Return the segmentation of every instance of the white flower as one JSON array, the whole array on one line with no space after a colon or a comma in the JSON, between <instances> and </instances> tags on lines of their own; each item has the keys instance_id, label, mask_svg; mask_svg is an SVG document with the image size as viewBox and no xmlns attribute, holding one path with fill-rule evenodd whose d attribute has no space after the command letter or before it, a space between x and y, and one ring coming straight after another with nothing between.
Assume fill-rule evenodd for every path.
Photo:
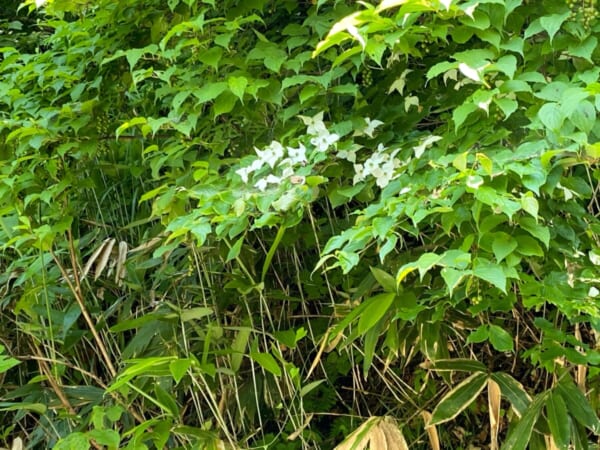
<instances>
[{"instance_id":1,"label":"white flower","mask_svg":"<svg viewBox=\"0 0 600 450\"><path fill-rule=\"evenodd\" d=\"M254 187L255 187L261 191L263 191L266 189L267 185L267 180L264 178L262 178L255 183Z\"/></svg>"},{"instance_id":2,"label":"white flower","mask_svg":"<svg viewBox=\"0 0 600 450\"><path fill-rule=\"evenodd\" d=\"M244 183L247 183L248 181L249 174L251 173L250 167L244 167L237 170L236 171L236 172L241 178Z\"/></svg>"},{"instance_id":3,"label":"white flower","mask_svg":"<svg viewBox=\"0 0 600 450\"><path fill-rule=\"evenodd\" d=\"M282 178L276 176L271 174L270 174L265 178L263 178L257 181L254 186L261 191L265 190L268 184L280 184L282 179Z\"/></svg>"},{"instance_id":4,"label":"white flower","mask_svg":"<svg viewBox=\"0 0 600 450\"><path fill-rule=\"evenodd\" d=\"M250 166L241 168L237 170L236 171L236 172L242 179L244 183L248 182L249 175L253 172L258 170L261 169L265 162L260 159L255 159L251 164Z\"/></svg>"},{"instance_id":5,"label":"white flower","mask_svg":"<svg viewBox=\"0 0 600 450\"><path fill-rule=\"evenodd\" d=\"M383 188L387 186L391 180L392 178L391 174L384 174L376 178L376 184L379 186L377 187Z\"/></svg>"},{"instance_id":6,"label":"white flower","mask_svg":"<svg viewBox=\"0 0 600 450\"><path fill-rule=\"evenodd\" d=\"M442 137L433 135L429 136L425 139L418 145L414 147L413 148L415 155L416 158L418 158L424 153L425 149L429 148L432 144L442 139Z\"/></svg>"},{"instance_id":7,"label":"white flower","mask_svg":"<svg viewBox=\"0 0 600 450\"><path fill-rule=\"evenodd\" d=\"M288 166L283 169L281 178L287 178L293 175L294 174L294 170L292 167Z\"/></svg>"},{"instance_id":8,"label":"white flower","mask_svg":"<svg viewBox=\"0 0 600 450\"><path fill-rule=\"evenodd\" d=\"M371 156L364 164L364 173L365 175L369 175L369 174L373 175L375 171L379 168L379 165L377 161L372 157Z\"/></svg>"},{"instance_id":9,"label":"white flower","mask_svg":"<svg viewBox=\"0 0 600 450\"><path fill-rule=\"evenodd\" d=\"M383 171L381 166L377 166L371 170L371 175L372 175L377 179L384 176L384 171Z\"/></svg>"},{"instance_id":10,"label":"white flower","mask_svg":"<svg viewBox=\"0 0 600 450\"><path fill-rule=\"evenodd\" d=\"M364 180L365 179L365 175L364 171L363 166L362 164L354 164L355 175L353 179L353 184L355 184Z\"/></svg>"},{"instance_id":11,"label":"white flower","mask_svg":"<svg viewBox=\"0 0 600 450\"><path fill-rule=\"evenodd\" d=\"M370 137L373 138L373 134L376 128L381 125L383 124L383 122L378 120L372 120L366 116L365 121L367 125L365 129L363 130L364 134L365 134Z\"/></svg>"},{"instance_id":12,"label":"white flower","mask_svg":"<svg viewBox=\"0 0 600 450\"><path fill-rule=\"evenodd\" d=\"M282 179L281 177L278 177L272 174L269 174L266 178L267 183L274 184L280 184Z\"/></svg>"},{"instance_id":13,"label":"white flower","mask_svg":"<svg viewBox=\"0 0 600 450\"><path fill-rule=\"evenodd\" d=\"M311 139L311 144L315 146L318 152L322 152L326 151L329 147L339 140L339 136L334 133L330 133L325 129L324 132L318 135Z\"/></svg>"},{"instance_id":14,"label":"white flower","mask_svg":"<svg viewBox=\"0 0 600 450\"><path fill-rule=\"evenodd\" d=\"M288 147L287 150L288 154L291 164L301 164L306 163L306 149L303 144L299 144L299 147L297 148Z\"/></svg>"},{"instance_id":15,"label":"white flower","mask_svg":"<svg viewBox=\"0 0 600 450\"><path fill-rule=\"evenodd\" d=\"M254 149L261 160L266 163L272 168L274 167L277 161L283 156L284 152L283 146L279 142L273 141L270 145L263 150L262 151L257 148Z\"/></svg>"},{"instance_id":16,"label":"white flower","mask_svg":"<svg viewBox=\"0 0 600 450\"><path fill-rule=\"evenodd\" d=\"M303 116L299 116L304 123L307 127L307 134L314 136L319 135L325 131L327 131L324 123L323 122L323 112L319 112L318 114L312 117Z\"/></svg>"},{"instance_id":17,"label":"white flower","mask_svg":"<svg viewBox=\"0 0 600 450\"><path fill-rule=\"evenodd\" d=\"M356 161L356 151L354 150L342 150L337 153L337 157L340 158L345 159L350 162L355 163Z\"/></svg>"},{"instance_id":18,"label":"white flower","mask_svg":"<svg viewBox=\"0 0 600 450\"><path fill-rule=\"evenodd\" d=\"M589 290L588 295L589 296L593 298L598 297L596 296L600 295L600 292L596 287L592 286Z\"/></svg>"},{"instance_id":19,"label":"white flower","mask_svg":"<svg viewBox=\"0 0 600 450\"><path fill-rule=\"evenodd\" d=\"M47 1L48 0L35 0L35 2L36 8L40 8L46 5Z\"/></svg>"}]
</instances>

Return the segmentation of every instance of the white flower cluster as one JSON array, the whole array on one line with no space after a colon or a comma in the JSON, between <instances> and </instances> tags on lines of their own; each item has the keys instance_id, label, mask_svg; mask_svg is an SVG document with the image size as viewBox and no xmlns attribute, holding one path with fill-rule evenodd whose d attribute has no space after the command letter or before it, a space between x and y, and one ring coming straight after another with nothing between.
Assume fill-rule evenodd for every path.
<instances>
[{"instance_id":1,"label":"white flower cluster","mask_svg":"<svg viewBox=\"0 0 600 450\"><path fill-rule=\"evenodd\" d=\"M355 174L353 182L355 184L363 180L370 175L376 179L376 183L381 189L388 185L395 175L395 169L400 166L400 161L394 156L399 152L399 148L390 153L386 152L387 148L382 145L384 144L379 144L375 152L362 164L354 164Z\"/></svg>"},{"instance_id":2,"label":"white flower cluster","mask_svg":"<svg viewBox=\"0 0 600 450\"><path fill-rule=\"evenodd\" d=\"M299 116L307 126L307 133L310 137L310 143L315 149L307 154L307 148L300 142L297 148L291 147L284 147L281 143L274 141L267 147L262 150L255 148L257 158L248 166L240 168L236 172L244 183L248 183L253 173L260 171L263 167L268 166L273 170L278 168L279 176L271 173L255 181L254 187L261 191L265 191L269 185L280 185L283 180L291 178L294 184L304 183L304 179L294 175L297 167L306 165L313 155L325 152L339 140L339 136L334 133L330 133L323 122L323 114L322 112L313 117Z\"/></svg>"},{"instance_id":3,"label":"white flower cluster","mask_svg":"<svg viewBox=\"0 0 600 450\"><path fill-rule=\"evenodd\" d=\"M307 138L296 147L284 147L281 143L274 141L268 146L262 150L255 148L257 157L248 165L235 171L246 185L252 180L253 186L260 191L264 191L271 185L280 185L284 180L288 179L294 184L304 183L304 177L296 175L298 168L321 161L324 153L336 145L341 138L338 134L330 132L323 121L323 111L312 117L299 116L307 128L306 132ZM347 143L344 149L337 152L336 156L347 160L353 164L355 172L353 180L355 184L365 180L369 176L375 177L377 186L384 188L396 175L396 170L402 163L395 157L400 149L390 151L380 143L376 149L364 163L357 163L357 151L362 147L357 144ZM384 125L382 121L365 118L365 126L354 131L354 136L366 136L373 138L378 126ZM267 166L271 169L266 175L258 176L258 172ZM430 146L435 140L424 142L424 148Z\"/></svg>"}]
</instances>

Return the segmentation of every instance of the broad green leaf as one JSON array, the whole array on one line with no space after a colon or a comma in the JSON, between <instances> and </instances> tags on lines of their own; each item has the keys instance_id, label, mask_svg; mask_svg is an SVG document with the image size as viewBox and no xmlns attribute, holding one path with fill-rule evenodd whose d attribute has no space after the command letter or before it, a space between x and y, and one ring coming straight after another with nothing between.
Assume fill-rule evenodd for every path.
<instances>
[{"instance_id":1,"label":"broad green leaf","mask_svg":"<svg viewBox=\"0 0 600 450\"><path fill-rule=\"evenodd\" d=\"M515 56L511 55L505 55L498 59L491 67L491 69L495 69L499 71L504 73L509 79L513 78L516 71L517 65L517 60Z\"/></svg>"},{"instance_id":2,"label":"broad green leaf","mask_svg":"<svg viewBox=\"0 0 600 450\"><path fill-rule=\"evenodd\" d=\"M392 292L385 293L374 296L364 302L369 304L369 306L363 310L360 316L358 324L358 330L359 334L364 334L370 329L387 313L393 302L396 294Z\"/></svg>"},{"instance_id":3,"label":"broad green leaf","mask_svg":"<svg viewBox=\"0 0 600 450\"><path fill-rule=\"evenodd\" d=\"M422 280L425 274L432 268L441 261L443 255L439 255L434 253L423 253L416 262L416 265L419 271L420 278Z\"/></svg>"},{"instance_id":4,"label":"broad green leaf","mask_svg":"<svg viewBox=\"0 0 600 450\"><path fill-rule=\"evenodd\" d=\"M544 126L554 132L558 132L562 126L564 121L564 117L558 104L554 103L547 103L542 106L538 112L538 116Z\"/></svg>"},{"instance_id":5,"label":"broad green leaf","mask_svg":"<svg viewBox=\"0 0 600 450\"><path fill-rule=\"evenodd\" d=\"M87 432L87 437L94 440L98 444L105 446L110 450L115 450L119 448L120 440L120 436L119 432L114 430L108 429L95 429Z\"/></svg>"},{"instance_id":6,"label":"broad green leaf","mask_svg":"<svg viewBox=\"0 0 600 450\"><path fill-rule=\"evenodd\" d=\"M460 270L449 267L443 267L440 273L451 295L454 290L457 287L464 277L472 275L472 270Z\"/></svg>"},{"instance_id":7,"label":"broad green leaf","mask_svg":"<svg viewBox=\"0 0 600 450\"><path fill-rule=\"evenodd\" d=\"M530 191L522 196L520 200L522 209L534 217L537 221L539 209L539 204L537 200Z\"/></svg>"},{"instance_id":8,"label":"broad green leaf","mask_svg":"<svg viewBox=\"0 0 600 450\"><path fill-rule=\"evenodd\" d=\"M228 84L225 82L215 82L213 83L207 83L203 85L198 89L193 91L193 95L197 98L197 104L201 104L215 99L221 94L228 89Z\"/></svg>"},{"instance_id":9,"label":"broad green leaf","mask_svg":"<svg viewBox=\"0 0 600 450\"><path fill-rule=\"evenodd\" d=\"M299 94L299 98L301 103L305 103L308 100L312 98L320 92L322 91L322 88L314 84L308 84L304 86Z\"/></svg>"},{"instance_id":10,"label":"broad green leaf","mask_svg":"<svg viewBox=\"0 0 600 450\"><path fill-rule=\"evenodd\" d=\"M250 352L250 357L264 369L279 378L282 374L281 368L275 359L270 353L256 352Z\"/></svg>"},{"instance_id":11,"label":"broad green leaf","mask_svg":"<svg viewBox=\"0 0 600 450\"><path fill-rule=\"evenodd\" d=\"M514 252L518 245L517 241L510 235L504 232L494 233L494 239L492 245L492 250L497 261L500 262L510 254Z\"/></svg>"},{"instance_id":12,"label":"broad green leaf","mask_svg":"<svg viewBox=\"0 0 600 450\"><path fill-rule=\"evenodd\" d=\"M199 52L198 59L203 63L216 69L217 69L220 61L223 54L223 48L215 46L205 51Z\"/></svg>"},{"instance_id":13,"label":"broad green leaf","mask_svg":"<svg viewBox=\"0 0 600 450\"><path fill-rule=\"evenodd\" d=\"M479 326L476 330L472 331L467 338L467 344L474 343L479 343L484 342L489 339L489 325L484 324Z\"/></svg>"},{"instance_id":14,"label":"broad green leaf","mask_svg":"<svg viewBox=\"0 0 600 450\"><path fill-rule=\"evenodd\" d=\"M529 217L519 217L519 226L541 242L548 248L550 243L550 232L548 227L542 225L537 223L537 221Z\"/></svg>"},{"instance_id":15,"label":"broad green leaf","mask_svg":"<svg viewBox=\"0 0 600 450\"><path fill-rule=\"evenodd\" d=\"M346 274L350 272L359 262L360 258L358 254L354 252L342 251L338 251L336 254L339 264L342 269L343 273Z\"/></svg>"},{"instance_id":16,"label":"broad green leaf","mask_svg":"<svg viewBox=\"0 0 600 450\"><path fill-rule=\"evenodd\" d=\"M476 105L469 101L454 109L452 116L453 121L455 125L455 133L465 121L469 115L478 109Z\"/></svg>"},{"instance_id":17,"label":"broad green leaf","mask_svg":"<svg viewBox=\"0 0 600 450\"><path fill-rule=\"evenodd\" d=\"M585 41L581 43L579 42L573 44L568 47L567 52L572 56L582 58L586 60L591 63L593 63L592 56L598 44L598 40L596 36L591 35L587 37Z\"/></svg>"},{"instance_id":18,"label":"broad green leaf","mask_svg":"<svg viewBox=\"0 0 600 450\"><path fill-rule=\"evenodd\" d=\"M191 366L192 362L189 358L181 358L171 361L169 364L169 369L172 376L176 384L178 384Z\"/></svg>"},{"instance_id":19,"label":"broad green leaf","mask_svg":"<svg viewBox=\"0 0 600 450\"><path fill-rule=\"evenodd\" d=\"M59 440L53 447L53 449L58 450L86 450L91 448L88 437L84 433L80 432L72 432L65 437Z\"/></svg>"},{"instance_id":20,"label":"broad green leaf","mask_svg":"<svg viewBox=\"0 0 600 450\"><path fill-rule=\"evenodd\" d=\"M237 77L233 76L228 78L228 84L231 91L243 104L243 99L246 88L248 86L248 82L247 78L242 76Z\"/></svg>"},{"instance_id":21,"label":"broad green leaf","mask_svg":"<svg viewBox=\"0 0 600 450\"><path fill-rule=\"evenodd\" d=\"M223 114L230 113L233 109L237 101L237 97L230 92L226 91L219 95L215 101L213 105L213 117L215 118Z\"/></svg>"},{"instance_id":22,"label":"broad green leaf","mask_svg":"<svg viewBox=\"0 0 600 450\"><path fill-rule=\"evenodd\" d=\"M485 387L487 383L487 375L484 373L477 372L467 378L448 392L437 405L432 413L431 419L428 425L433 426L452 420L473 402Z\"/></svg>"},{"instance_id":23,"label":"broad green leaf","mask_svg":"<svg viewBox=\"0 0 600 450\"><path fill-rule=\"evenodd\" d=\"M443 253L439 262L438 261L438 265L451 267L458 269L466 269L470 265L471 261L471 254L467 252L457 249L451 249Z\"/></svg>"},{"instance_id":24,"label":"broad green leaf","mask_svg":"<svg viewBox=\"0 0 600 450\"><path fill-rule=\"evenodd\" d=\"M506 352L513 351L513 338L507 331L500 327L496 325L491 324L489 327L489 340L492 346L498 351L502 352Z\"/></svg>"},{"instance_id":25,"label":"broad green leaf","mask_svg":"<svg viewBox=\"0 0 600 450\"><path fill-rule=\"evenodd\" d=\"M265 67L274 72L278 73L283 63L287 58L287 52L275 44L268 42L258 42L255 48L250 51L247 56L247 60L261 60Z\"/></svg>"},{"instance_id":26,"label":"broad green leaf","mask_svg":"<svg viewBox=\"0 0 600 450\"><path fill-rule=\"evenodd\" d=\"M518 108L518 102L515 100L503 97L504 98L494 98L494 102L500 109L504 115L505 119L509 118Z\"/></svg>"},{"instance_id":27,"label":"broad green leaf","mask_svg":"<svg viewBox=\"0 0 600 450\"><path fill-rule=\"evenodd\" d=\"M518 422L510 429L507 437L501 448L503 450L525 450L527 447L534 427L539 415L545 399L545 395L538 395L526 409Z\"/></svg>"},{"instance_id":28,"label":"broad green leaf","mask_svg":"<svg viewBox=\"0 0 600 450\"><path fill-rule=\"evenodd\" d=\"M588 101L582 101L577 103L577 107L569 117L572 123L580 130L586 133L590 133L595 124L596 120L596 110L592 104Z\"/></svg>"},{"instance_id":29,"label":"broad green leaf","mask_svg":"<svg viewBox=\"0 0 600 450\"><path fill-rule=\"evenodd\" d=\"M542 257L545 255L543 250L536 240L529 236L525 235L517 235L516 239L518 243L517 251L525 256L538 256Z\"/></svg>"},{"instance_id":30,"label":"broad green leaf","mask_svg":"<svg viewBox=\"0 0 600 450\"><path fill-rule=\"evenodd\" d=\"M556 14L545 16L540 18L540 24L543 30L547 32L550 38L550 42L551 44L555 35L558 31L565 20L569 17L570 11L568 11L561 14Z\"/></svg>"},{"instance_id":31,"label":"broad green leaf","mask_svg":"<svg viewBox=\"0 0 600 450\"><path fill-rule=\"evenodd\" d=\"M501 266L490 262L481 258L475 258L473 266L473 275L495 286L506 294L506 276Z\"/></svg>"},{"instance_id":32,"label":"broad green leaf","mask_svg":"<svg viewBox=\"0 0 600 450\"><path fill-rule=\"evenodd\" d=\"M545 407L548 420L548 424L555 442L559 448L566 449L570 442L570 420L565 403L561 396L558 393L554 392L548 396Z\"/></svg>"},{"instance_id":33,"label":"broad green leaf","mask_svg":"<svg viewBox=\"0 0 600 450\"><path fill-rule=\"evenodd\" d=\"M444 61L446 62L441 62L434 65L429 69L426 76L428 80L432 79L441 74L453 69L458 69L458 62L448 62Z\"/></svg>"}]
</instances>

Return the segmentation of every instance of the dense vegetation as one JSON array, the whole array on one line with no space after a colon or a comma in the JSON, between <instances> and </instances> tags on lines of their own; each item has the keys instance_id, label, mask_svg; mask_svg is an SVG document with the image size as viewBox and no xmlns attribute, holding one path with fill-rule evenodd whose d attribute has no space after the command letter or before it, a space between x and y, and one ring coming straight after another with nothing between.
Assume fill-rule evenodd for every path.
<instances>
[{"instance_id":1,"label":"dense vegetation","mask_svg":"<svg viewBox=\"0 0 600 450\"><path fill-rule=\"evenodd\" d=\"M592 449L599 443L600 233L598 190L600 150L600 58L596 1L565 0L383 0L374 4L345 0L95 0L29 0L0 2L0 448L110 449L195 448L341 449L470 448Z\"/></svg>"}]
</instances>

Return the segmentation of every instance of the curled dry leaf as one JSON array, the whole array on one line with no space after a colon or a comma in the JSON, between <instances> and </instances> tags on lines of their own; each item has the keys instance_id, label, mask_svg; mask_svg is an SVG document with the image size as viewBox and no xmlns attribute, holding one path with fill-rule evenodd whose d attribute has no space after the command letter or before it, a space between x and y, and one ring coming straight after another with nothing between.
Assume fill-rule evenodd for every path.
<instances>
[{"instance_id":1,"label":"curled dry leaf","mask_svg":"<svg viewBox=\"0 0 600 450\"><path fill-rule=\"evenodd\" d=\"M126 260L128 251L128 246L126 242L122 241L119 242L118 251L117 263L115 275L115 281L119 287L122 283L122 281L126 274L126 270L125 265Z\"/></svg>"},{"instance_id":2,"label":"curled dry leaf","mask_svg":"<svg viewBox=\"0 0 600 450\"><path fill-rule=\"evenodd\" d=\"M90 257L86 263L83 270L82 277L86 277L90 270L95 263L95 271L94 280L98 279L108 263L112 250L117 240L113 238L106 238L101 244L94 252Z\"/></svg>"},{"instance_id":3,"label":"curled dry leaf","mask_svg":"<svg viewBox=\"0 0 600 450\"><path fill-rule=\"evenodd\" d=\"M24 448L23 442L21 438L20 437L16 437L13 441L11 448L11 450L23 450Z\"/></svg>"},{"instance_id":4,"label":"curled dry leaf","mask_svg":"<svg viewBox=\"0 0 600 450\"><path fill-rule=\"evenodd\" d=\"M488 395L488 401L491 437L490 450L498 450L498 434L500 422L500 409L501 391L499 385L493 380L489 378L487 387Z\"/></svg>"},{"instance_id":5,"label":"curled dry leaf","mask_svg":"<svg viewBox=\"0 0 600 450\"><path fill-rule=\"evenodd\" d=\"M427 432L432 450L440 450L440 444L439 437L436 426L427 425L431 420L431 414L427 411L422 411L421 415L425 423L425 431Z\"/></svg>"},{"instance_id":6,"label":"curled dry leaf","mask_svg":"<svg viewBox=\"0 0 600 450\"><path fill-rule=\"evenodd\" d=\"M386 416L384 417L372 417L367 420L353 432L341 443L333 450L363 450L368 448L370 450L408 450L409 448L403 435L395 419L391 417Z\"/></svg>"}]
</instances>

